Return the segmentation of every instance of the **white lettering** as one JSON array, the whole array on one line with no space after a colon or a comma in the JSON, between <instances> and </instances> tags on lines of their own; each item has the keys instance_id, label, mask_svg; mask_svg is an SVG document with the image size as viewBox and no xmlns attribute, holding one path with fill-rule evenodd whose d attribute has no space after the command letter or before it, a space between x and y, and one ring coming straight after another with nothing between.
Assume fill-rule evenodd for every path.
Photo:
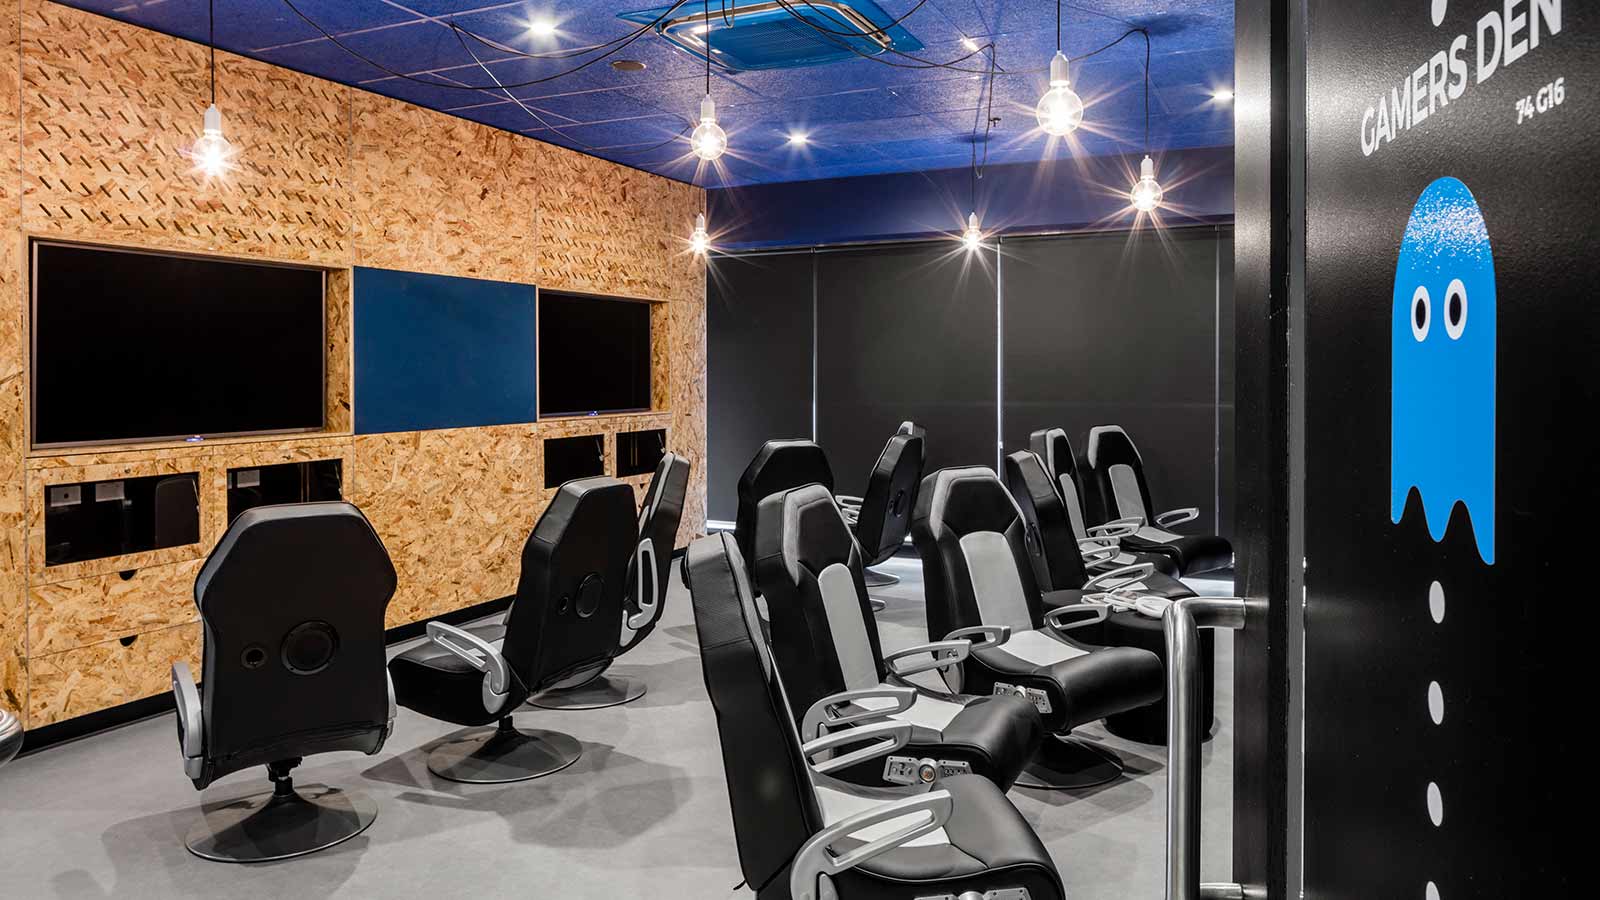
<instances>
[{"instance_id":1,"label":"white lettering","mask_svg":"<svg viewBox=\"0 0 1600 900\"><path fill-rule=\"evenodd\" d=\"M1440 51L1431 58L1428 67L1429 76L1428 103L1430 114L1447 105L1446 87L1448 67L1448 57L1444 51Z\"/></svg>"},{"instance_id":2,"label":"white lettering","mask_svg":"<svg viewBox=\"0 0 1600 900\"><path fill-rule=\"evenodd\" d=\"M1525 39L1519 40L1517 36L1527 25L1527 14L1518 11L1518 7L1526 0L1504 0L1504 23L1506 44L1504 54L1504 64L1508 66L1526 54L1528 47Z\"/></svg>"},{"instance_id":3,"label":"white lettering","mask_svg":"<svg viewBox=\"0 0 1600 900\"><path fill-rule=\"evenodd\" d=\"M1376 128L1377 139L1393 141L1395 133L1389 111L1390 107L1380 100L1378 107L1378 122Z\"/></svg>"},{"instance_id":4,"label":"white lettering","mask_svg":"<svg viewBox=\"0 0 1600 900\"><path fill-rule=\"evenodd\" d=\"M1477 24L1477 66L1476 83L1481 84L1488 80L1495 72L1499 65L1504 42L1500 14L1492 11L1483 16ZM1494 34L1494 48L1492 54L1486 56L1487 34L1492 30Z\"/></svg>"},{"instance_id":5,"label":"white lettering","mask_svg":"<svg viewBox=\"0 0 1600 900\"><path fill-rule=\"evenodd\" d=\"M1450 50L1449 66L1452 77L1448 91L1449 98L1453 100L1459 98L1466 90L1468 69L1466 60L1462 59L1461 55L1468 45L1468 36L1463 34L1458 36L1452 43Z\"/></svg>"},{"instance_id":6,"label":"white lettering","mask_svg":"<svg viewBox=\"0 0 1600 900\"><path fill-rule=\"evenodd\" d=\"M1410 109L1410 126L1420 125L1431 114L1427 103L1428 97L1427 91L1423 83L1428 74L1429 66L1425 63L1416 68L1409 79Z\"/></svg>"},{"instance_id":7,"label":"white lettering","mask_svg":"<svg viewBox=\"0 0 1600 900\"><path fill-rule=\"evenodd\" d=\"M1360 139L1363 156L1370 156L1375 150L1377 146L1377 138L1376 129L1372 130L1370 140L1368 127L1369 123L1373 121L1375 114L1373 107L1367 107L1362 118Z\"/></svg>"},{"instance_id":8,"label":"white lettering","mask_svg":"<svg viewBox=\"0 0 1600 900\"><path fill-rule=\"evenodd\" d=\"M1554 35L1560 33L1562 27L1561 10L1561 0L1533 0L1531 7L1530 48L1538 48L1540 39L1540 25L1544 25L1549 34Z\"/></svg>"}]
</instances>

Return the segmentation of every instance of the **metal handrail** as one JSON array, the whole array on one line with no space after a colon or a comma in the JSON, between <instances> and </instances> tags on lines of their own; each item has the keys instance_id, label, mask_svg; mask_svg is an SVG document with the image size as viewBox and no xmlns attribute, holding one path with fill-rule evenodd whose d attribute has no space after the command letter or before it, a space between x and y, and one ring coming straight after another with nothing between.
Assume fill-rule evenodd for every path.
<instances>
[{"instance_id":1,"label":"metal handrail","mask_svg":"<svg viewBox=\"0 0 1600 900\"><path fill-rule=\"evenodd\" d=\"M1201 627L1238 630L1246 625L1246 604L1242 597L1191 597L1171 602L1162 615L1167 661L1167 708L1168 744L1166 900L1242 900L1246 895L1243 887L1235 883L1200 883L1201 742L1203 730L1200 714L1201 658L1199 631Z\"/></svg>"}]
</instances>

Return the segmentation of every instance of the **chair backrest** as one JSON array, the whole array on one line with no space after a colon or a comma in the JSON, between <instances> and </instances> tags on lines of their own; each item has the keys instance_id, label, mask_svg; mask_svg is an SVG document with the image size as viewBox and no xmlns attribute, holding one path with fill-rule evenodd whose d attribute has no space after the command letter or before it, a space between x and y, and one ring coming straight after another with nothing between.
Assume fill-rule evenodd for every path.
<instances>
[{"instance_id":1,"label":"chair backrest","mask_svg":"<svg viewBox=\"0 0 1600 900\"><path fill-rule=\"evenodd\" d=\"M638 517L638 540L650 539L654 549L654 570L641 573L637 572L636 556L630 556L625 594L629 609L634 612L638 580L641 575L646 579L645 589L658 605L664 603L670 579L670 568L686 496L691 467L687 459L672 452L665 452L649 483ZM654 630L660 619L660 613L657 618L636 632L624 631L628 636L623 649L630 649Z\"/></svg>"},{"instance_id":2,"label":"chair backrest","mask_svg":"<svg viewBox=\"0 0 1600 900\"><path fill-rule=\"evenodd\" d=\"M512 671L530 693L583 672L604 667L620 650L618 638L622 626L627 567L636 545L635 495L631 487L607 475L569 481L562 485L524 544L517 594L507 617L502 652Z\"/></svg>"},{"instance_id":3,"label":"chair backrest","mask_svg":"<svg viewBox=\"0 0 1600 900\"><path fill-rule=\"evenodd\" d=\"M871 566L886 560L898 551L909 531L910 520L922 476L923 442L920 437L897 433L887 441L875 464L863 496L855 531L856 538L865 557L864 565Z\"/></svg>"},{"instance_id":4,"label":"chair backrest","mask_svg":"<svg viewBox=\"0 0 1600 900\"><path fill-rule=\"evenodd\" d=\"M923 440L923 456L920 464L925 468L926 460L926 429L912 421L907 420L902 422L898 428L896 433L916 437Z\"/></svg>"},{"instance_id":5,"label":"chair backrest","mask_svg":"<svg viewBox=\"0 0 1600 900\"><path fill-rule=\"evenodd\" d=\"M834 477L825 454L817 444L809 440L796 439L768 440L741 474L737 490L738 502L734 532L743 558L752 565L755 558L753 540L758 505L767 496L776 492L815 483L823 485L830 493L834 490Z\"/></svg>"},{"instance_id":6,"label":"chair backrest","mask_svg":"<svg viewBox=\"0 0 1600 900\"><path fill-rule=\"evenodd\" d=\"M751 890L758 893L784 872L802 845L824 824L781 680L766 646L743 560L732 536L720 533L691 543L683 561L683 577L691 597L705 683L715 712L742 872Z\"/></svg>"},{"instance_id":7,"label":"chair backrest","mask_svg":"<svg viewBox=\"0 0 1600 900\"><path fill-rule=\"evenodd\" d=\"M1038 586L1045 591L1079 589L1088 579L1076 533L1068 514L1068 503L1077 501L1075 486L1069 480L1066 486L1072 490L1072 501L1067 501L1048 472L1043 462L1032 450L1020 450L1008 455L1004 460L1006 484L1026 523L1025 542Z\"/></svg>"},{"instance_id":8,"label":"chair backrest","mask_svg":"<svg viewBox=\"0 0 1600 900\"><path fill-rule=\"evenodd\" d=\"M237 517L202 566L193 589L203 628L204 655L201 681L206 781L247 767L332 750L374 751L381 745L390 714L385 652L385 609L396 587L396 572L380 539L359 509L344 501L256 507Z\"/></svg>"},{"instance_id":9,"label":"chair backrest","mask_svg":"<svg viewBox=\"0 0 1600 900\"><path fill-rule=\"evenodd\" d=\"M1028 449L1039 456L1045 470L1059 490L1064 490L1065 479L1069 479L1073 486L1075 504L1083 503L1078 459L1065 429L1059 428L1034 430L1030 435Z\"/></svg>"},{"instance_id":10,"label":"chair backrest","mask_svg":"<svg viewBox=\"0 0 1600 900\"><path fill-rule=\"evenodd\" d=\"M772 647L797 722L815 701L839 691L876 687L885 677L875 621L868 602L862 554L831 494L816 484L771 495L760 504L756 530L756 582L767 603Z\"/></svg>"},{"instance_id":11,"label":"chair backrest","mask_svg":"<svg viewBox=\"0 0 1600 900\"><path fill-rule=\"evenodd\" d=\"M1037 628L1042 624L1042 603L1025 541L1026 524L1015 502L992 470L980 466L938 470L923 479L911 533L923 564L929 638L939 639L953 629L981 624L1008 625L1017 633Z\"/></svg>"},{"instance_id":12,"label":"chair backrest","mask_svg":"<svg viewBox=\"0 0 1600 900\"><path fill-rule=\"evenodd\" d=\"M1140 455L1132 440L1120 426L1105 425L1092 428L1089 433L1084 459L1089 475L1086 493L1092 494L1095 507L1089 511L1103 522L1119 518L1138 517L1147 521L1158 510L1151 499Z\"/></svg>"}]
</instances>

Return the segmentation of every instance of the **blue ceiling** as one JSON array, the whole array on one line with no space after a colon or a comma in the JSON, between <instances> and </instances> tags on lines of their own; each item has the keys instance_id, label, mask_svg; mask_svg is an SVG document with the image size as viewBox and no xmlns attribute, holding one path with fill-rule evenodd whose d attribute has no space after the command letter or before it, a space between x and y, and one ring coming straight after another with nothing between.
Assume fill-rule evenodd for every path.
<instances>
[{"instance_id":1,"label":"blue ceiling","mask_svg":"<svg viewBox=\"0 0 1600 900\"><path fill-rule=\"evenodd\" d=\"M618 17L664 3L657 0L293 0L294 8L372 63L353 57L296 14L284 0L216 0L216 44L221 48L672 177L712 187L968 166L985 75L920 66L919 62L890 54L802 68L713 73L712 90L731 149L715 167L700 166L688 153L687 134L704 91L704 63L652 32L580 71L537 84L525 83L569 70L607 51L565 59L529 59L462 38L451 26L525 53L545 54L616 40L639 26ZM1048 85L1045 69L1055 48L1055 6L1048 0L925 0L901 25L924 47L914 57L982 70L988 64L963 46L963 38L996 47L992 114L999 119L987 141L988 160L997 163L1033 162L1048 157L1136 152L1144 146L1143 41L1137 35L1073 66L1073 86L1086 100L1085 124L1071 145L1051 141L1035 127L1033 107ZM1214 90L1232 85L1234 0L1078 0L1064 8L1064 50L1073 58L1103 46L1135 26L1151 33L1150 148L1155 151L1232 144L1232 106L1212 99ZM69 5L201 42L206 39L208 0L66 0ZM498 92L463 89L492 83L472 52L506 85L522 106ZM907 14L919 0L878 0L883 11L895 18ZM535 37L528 26L536 18L557 23L554 35ZM609 64L618 58L644 62L643 72L616 71ZM791 146L786 137L797 130L809 135L807 146ZM693 0L679 9L698 9L705 0Z\"/></svg>"}]
</instances>

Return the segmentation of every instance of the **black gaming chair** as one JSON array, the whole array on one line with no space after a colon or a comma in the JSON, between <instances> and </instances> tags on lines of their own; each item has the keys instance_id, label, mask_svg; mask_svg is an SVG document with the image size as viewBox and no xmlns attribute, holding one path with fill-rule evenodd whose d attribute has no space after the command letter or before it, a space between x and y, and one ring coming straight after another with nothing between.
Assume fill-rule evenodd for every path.
<instances>
[{"instance_id":1,"label":"black gaming chair","mask_svg":"<svg viewBox=\"0 0 1600 900\"><path fill-rule=\"evenodd\" d=\"M203 627L203 690L198 690L186 663L176 663L171 672L185 772L199 790L231 772L265 764L274 787L271 792L210 807L188 836L188 849L203 858L234 863L278 860L323 849L361 833L376 816L376 807L364 795L316 785L298 793L289 774L305 755L334 751L377 753L392 730L395 711L393 693L384 672L384 612L396 586L396 574L383 545L362 513L348 502L323 502L259 507L238 516L207 559L195 580L194 593Z\"/></svg>"},{"instance_id":2,"label":"black gaming chair","mask_svg":"<svg viewBox=\"0 0 1600 900\"><path fill-rule=\"evenodd\" d=\"M834 487L834 477L826 456L820 446L810 440L794 439L776 439L765 442L741 475L737 487L738 504L736 513L735 534L743 559L754 561L753 537L758 505L769 494L814 483L821 484L832 494ZM748 572L749 577L753 580L754 572Z\"/></svg>"},{"instance_id":3,"label":"black gaming chair","mask_svg":"<svg viewBox=\"0 0 1600 900\"><path fill-rule=\"evenodd\" d=\"M638 520L638 543L629 564L625 597L626 606L617 657L636 647L654 630L662 612L670 578L670 565L688 486L690 464L686 458L667 451L658 464L647 489ZM597 709L630 702L646 694L646 684L638 679L602 670L578 685L557 686L528 700L530 705L555 709Z\"/></svg>"},{"instance_id":4,"label":"black gaming chair","mask_svg":"<svg viewBox=\"0 0 1600 900\"><path fill-rule=\"evenodd\" d=\"M600 476L564 483L524 545L517 595L504 622L462 629L439 622L427 623L428 641L394 658L389 665L399 704L433 718L468 726L496 723L496 729L458 733L431 751L427 766L435 775L458 782L493 783L526 780L559 771L577 760L582 748L571 736L545 731L518 731L511 715L526 698L559 683L583 681L607 667L619 650L617 637L622 627L627 566L635 547L634 489L610 477Z\"/></svg>"},{"instance_id":5,"label":"black gaming chair","mask_svg":"<svg viewBox=\"0 0 1600 900\"><path fill-rule=\"evenodd\" d=\"M908 722L914 727L905 755L871 762L839 773L846 780L871 785L930 782L942 774L979 774L1007 790L1033 755L1044 732L1036 710L1022 698L936 694L902 680L907 676L961 663L973 647L999 646L1008 635L1002 628L959 633L940 642L908 648L884 657L863 580L862 554L832 498L821 486L812 485L768 496L760 505L756 535L757 559L755 567L770 619L770 638L803 739L812 740L841 725L864 720Z\"/></svg>"},{"instance_id":6,"label":"black gaming chair","mask_svg":"<svg viewBox=\"0 0 1600 900\"><path fill-rule=\"evenodd\" d=\"M862 498L839 496L837 501L865 556L867 587L885 587L899 582L898 576L871 570L895 555L902 546L909 531L910 519L922 475L924 448L922 437L897 433L887 441L875 463ZM874 602L874 609L881 609L881 603Z\"/></svg>"},{"instance_id":7,"label":"black gaming chair","mask_svg":"<svg viewBox=\"0 0 1600 900\"><path fill-rule=\"evenodd\" d=\"M804 744L795 728L781 680L767 652L744 564L733 538L724 533L691 543L683 563L684 580L691 594L705 683L716 714L742 873L759 900L860 900L969 897L1062 900L1065 895L1056 868L1032 828L991 781L971 774L943 778L930 787L865 788L832 778L830 774L898 751L913 735L906 722L867 722Z\"/></svg>"},{"instance_id":8,"label":"black gaming chair","mask_svg":"<svg viewBox=\"0 0 1600 900\"><path fill-rule=\"evenodd\" d=\"M1047 730L1063 740L1046 742L1019 783L1030 786L1082 787L1105 782L1121 773L1121 762L1066 737L1077 726L1156 702L1163 695L1164 671L1155 653L1127 647L1093 649L1070 639L1066 633L1075 626L1105 619L1105 606L1051 602L1040 594L1026 542L1026 524L1017 506L994 473L984 467L944 469L925 478L911 532L924 566L928 629L932 636L981 625L1010 627L1012 636L1001 646L974 650L947 681L954 690L970 693L1018 693L1035 702Z\"/></svg>"},{"instance_id":9,"label":"black gaming chair","mask_svg":"<svg viewBox=\"0 0 1600 900\"><path fill-rule=\"evenodd\" d=\"M1039 457L1030 451L1018 451L1005 457L1006 482L1027 526L1025 543L1046 602L1055 606L1095 601L1109 606L1106 620L1074 629L1073 638L1080 643L1098 646L1133 646L1147 649L1165 660L1165 640L1160 617L1168 604L1149 600L1171 601L1196 595L1180 581L1156 570L1150 562L1136 562L1092 575L1084 566L1083 543L1075 538L1067 513L1067 507ZM1166 742L1166 698L1154 704L1106 717L1106 728L1116 735L1147 743ZM1214 630L1200 630L1201 665L1201 722L1212 722ZM1163 556L1140 557L1164 561Z\"/></svg>"},{"instance_id":10,"label":"black gaming chair","mask_svg":"<svg viewBox=\"0 0 1600 900\"><path fill-rule=\"evenodd\" d=\"M1177 565L1165 554L1133 553L1121 548L1120 538L1134 534L1141 523L1134 520L1119 520L1091 525L1086 517L1087 505L1077 458L1065 431L1059 428L1036 430L1030 434L1029 448L1040 460L1062 500L1074 535L1084 552L1084 562L1091 575L1136 564L1149 563L1158 573L1177 576ZM1014 496L1021 502L1013 484L1008 481Z\"/></svg>"},{"instance_id":11,"label":"black gaming chair","mask_svg":"<svg viewBox=\"0 0 1600 900\"><path fill-rule=\"evenodd\" d=\"M1184 536L1171 531L1172 527L1198 518L1198 508L1189 508L1158 513L1150 495L1139 452L1124 430L1119 425L1095 426L1090 430L1083 462L1089 474L1085 487L1104 520L1119 519L1136 521L1139 526L1133 534L1121 538L1122 547L1133 551L1160 554L1170 557L1181 575L1194 575L1232 566L1233 552L1228 540L1216 535Z\"/></svg>"},{"instance_id":12,"label":"black gaming chair","mask_svg":"<svg viewBox=\"0 0 1600 900\"><path fill-rule=\"evenodd\" d=\"M19 718L6 709L0 707L0 767L11 761L20 751L24 736L24 731Z\"/></svg>"}]
</instances>

